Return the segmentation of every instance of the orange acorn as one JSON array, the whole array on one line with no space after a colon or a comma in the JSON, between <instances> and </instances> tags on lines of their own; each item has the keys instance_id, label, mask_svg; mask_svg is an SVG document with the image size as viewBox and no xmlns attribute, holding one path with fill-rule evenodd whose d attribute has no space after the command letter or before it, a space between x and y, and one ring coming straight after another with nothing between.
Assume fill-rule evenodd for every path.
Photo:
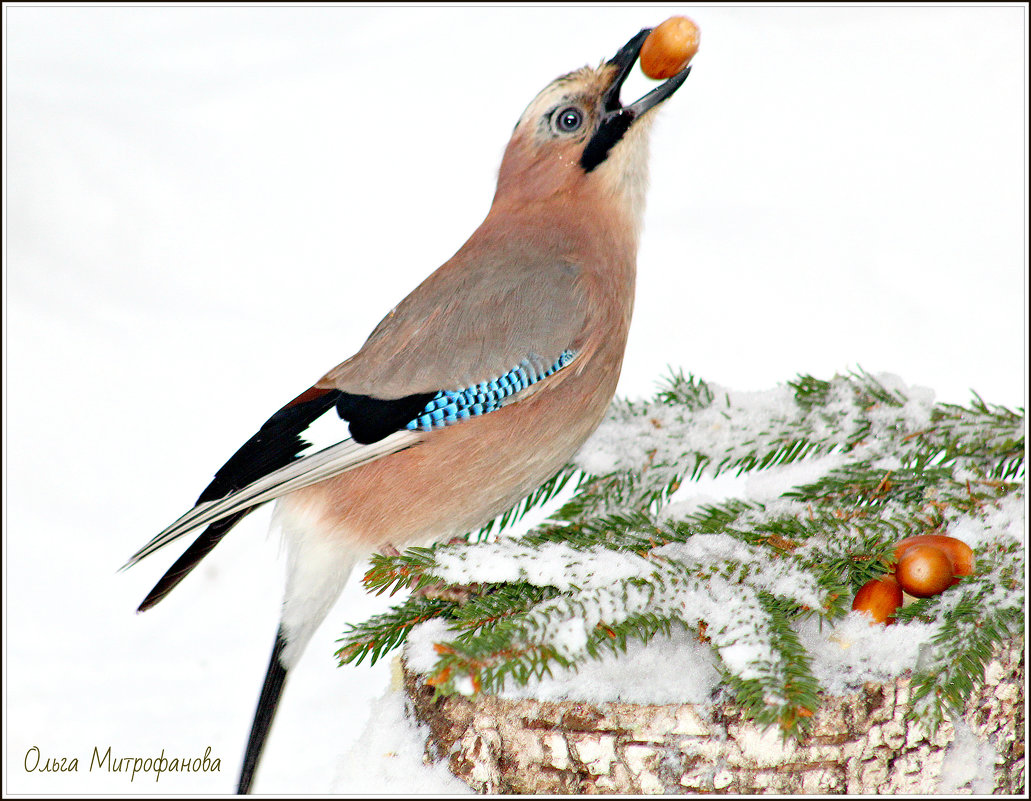
<instances>
[{"instance_id":1,"label":"orange acorn","mask_svg":"<svg viewBox=\"0 0 1031 801\"><path fill-rule=\"evenodd\" d=\"M950 560L954 576L965 576L973 574L974 564L974 555L972 549L962 541L950 536L933 534L924 534L907 538L901 541L896 545L894 553L896 561L900 560L908 548L915 545L933 545L944 551ZM951 583L956 584L959 580L954 578Z\"/></svg>"},{"instance_id":2,"label":"orange acorn","mask_svg":"<svg viewBox=\"0 0 1031 801\"><path fill-rule=\"evenodd\" d=\"M897 581L906 592L918 598L927 598L938 594L951 585L954 579L953 566L948 554L945 550L931 543L919 543L907 547L896 565L895 574Z\"/></svg>"},{"instance_id":3,"label":"orange acorn","mask_svg":"<svg viewBox=\"0 0 1031 801\"><path fill-rule=\"evenodd\" d=\"M673 16L654 28L645 41L640 52L640 63L644 74L653 79L664 79L672 77L684 69L697 52L699 46L700 34L698 27L692 20L683 16Z\"/></svg>"},{"instance_id":4,"label":"orange acorn","mask_svg":"<svg viewBox=\"0 0 1031 801\"><path fill-rule=\"evenodd\" d=\"M858 591L852 604L852 610L863 612L872 617L874 622L891 624L895 622L894 614L903 602L902 588L893 576L888 575L869 581Z\"/></svg>"}]
</instances>

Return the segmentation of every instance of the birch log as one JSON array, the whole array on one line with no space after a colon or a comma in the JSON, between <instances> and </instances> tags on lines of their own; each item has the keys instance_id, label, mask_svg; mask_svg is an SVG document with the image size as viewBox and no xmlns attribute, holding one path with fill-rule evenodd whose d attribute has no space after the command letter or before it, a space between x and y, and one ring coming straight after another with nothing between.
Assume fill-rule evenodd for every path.
<instances>
[{"instance_id":1,"label":"birch log","mask_svg":"<svg viewBox=\"0 0 1031 801\"><path fill-rule=\"evenodd\" d=\"M897 794L1024 793L1024 649L1022 641L998 649L986 668L984 685L968 700L962 720L946 722L933 732L905 718L911 685L907 675L885 684L869 683L850 695L827 698L815 714L812 734L802 741L783 740L777 728L763 729L749 723L733 705L652 705L511 700L489 695L435 699L421 676L404 667L404 685L417 720L430 726L426 749L427 760L447 759L453 774L481 793L562 794L566 793Z\"/></svg>"}]
</instances>

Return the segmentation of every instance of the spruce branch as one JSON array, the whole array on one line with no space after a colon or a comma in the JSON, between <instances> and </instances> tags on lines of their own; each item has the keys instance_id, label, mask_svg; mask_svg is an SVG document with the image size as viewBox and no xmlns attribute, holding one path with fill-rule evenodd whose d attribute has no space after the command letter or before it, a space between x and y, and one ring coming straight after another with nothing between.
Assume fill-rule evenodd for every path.
<instances>
[{"instance_id":1,"label":"spruce branch","mask_svg":"<svg viewBox=\"0 0 1031 801\"><path fill-rule=\"evenodd\" d=\"M373 554L370 559L370 566L362 580L366 588L378 594L389 592L391 596L403 589L422 589L434 581L433 577L427 574L428 568L434 564L433 548L411 547L401 554Z\"/></svg>"},{"instance_id":2,"label":"spruce branch","mask_svg":"<svg viewBox=\"0 0 1031 801\"><path fill-rule=\"evenodd\" d=\"M900 619L921 619L939 622L940 626L914 671L910 717L923 720L933 728L948 716L961 715L965 700L982 684L985 667L996 645L1024 633L1023 597L1021 592L1023 575L1023 552L1017 543L995 542L975 552L976 572L950 591L900 610Z\"/></svg>"},{"instance_id":3,"label":"spruce branch","mask_svg":"<svg viewBox=\"0 0 1031 801\"><path fill-rule=\"evenodd\" d=\"M571 464L468 541L411 549L400 555L374 557L365 582L373 592L415 591L388 613L350 628L340 653L342 661L374 660L401 643L415 624L435 617L447 620L449 635L436 645L436 664L427 681L441 693L494 691L569 669L678 628L695 631L712 649L725 685L750 719L779 726L789 735L804 731L822 689L798 633L801 622L814 616L832 622L848 614L854 593L866 582L891 570L895 543L916 533L964 531L977 539L977 572L941 594L898 611L899 626L913 620L931 624L935 633L914 669L914 715L933 722L954 711L979 682L992 648L1023 631L1023 566L1021 546L1012 529L1023 514L1023 412L987 404L977 395L968 407L933 403L929 392L860 370L825 381L803 374L783 387L761 393L736 393L682 373L671 373L650 401L615 401L600 429ZM700 504L689 501L691 482L729 472L747 474L790 467L799 478L773 493ZM542 525L517 539L502 535L531 510L558 499L565 498Z\"/></svg>"},{"instance_id":4,"label":"spruce branch","mask_svg":"<svg viewBox=\"0 0 1031 801\"><path fill-rule=\"evenodd\" d=\"M370 656L370 665L376 663L380 657L402 644L412 628L421 623L444 614L453 605L441 599L430 599L414 595L384 614L376 615L357 625L351 624L343 637L337 641L346 643L336 654L341 664L360 664L366 656Z\"/></svg>"}]
</instances>

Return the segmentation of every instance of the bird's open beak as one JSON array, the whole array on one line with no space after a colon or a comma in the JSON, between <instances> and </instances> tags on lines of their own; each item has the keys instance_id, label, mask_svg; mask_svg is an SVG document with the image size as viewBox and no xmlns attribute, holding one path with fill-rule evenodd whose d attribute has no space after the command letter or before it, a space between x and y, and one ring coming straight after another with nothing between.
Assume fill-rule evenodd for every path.
<instances>
[{"instance_id":1,"label":"bird's open beak","mask_svg":"<svg viewBox=\"0 0 1031 801\"><path fill-rule=\"evenodd\" d=\"M638 57L641 49L652 29L647 28L642 30L623 46L619 51L608 63L616 67L617 72L612 84L606 92L603 99L606 116L630 114L634 119L669 98L683 84L691 70L690 65L631 105L623 107L619 98L621 88Z\"/></svg>"},{"instance_id":2,"label":"bird's open beak","mask_svg":"<svg viewBox=\"0 0 1031 801\"><path fill-rule=\"evenodd\" d=\"M646 27L626 43L608 63L617 69L611 85L602 96L604 113L595 132L588 143L581 157L581 165L588 173L605 160L609 151L622 137L636 119L673 95L686 79L692 69L690 65L632 104L623 107L619 97L620 90L638 57L644 43L652 29Z\"/></svg>"}]
</instances>

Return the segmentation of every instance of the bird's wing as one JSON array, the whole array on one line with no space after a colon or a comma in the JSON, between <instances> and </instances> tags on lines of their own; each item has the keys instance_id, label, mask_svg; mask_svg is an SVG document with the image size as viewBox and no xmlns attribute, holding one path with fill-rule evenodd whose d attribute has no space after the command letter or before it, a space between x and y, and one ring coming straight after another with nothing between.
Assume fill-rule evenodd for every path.
<instances>
[{"instance_id":1,"label":"bird's wing","mask_svg":"<svg viewBox=\"0 0 1031 801\"><path fill-rule=\"evenodd\" d=\"M168 594L241 518L259 505L415 445L434 430L492 411L542 389L579 356L584 313L576 266L562 260L530 270L525 259L509 260L503 252L499 261L481 261L479 269L438 270L381 322L360 352L281 409L223 465L192 508L133 555L124 567L130 566L182 536L206 525L207 529L161 579L140 607L141 612Z\"/></svg>"},{"instance_id":2,"label":"bird's wing","mask_svg":"<svg viewBox=\"0 0 1031 801\"><path fill-rule=\"evenodd\" d=\"M130 558L125 567L129 567L155 551L201 526L232 518L236 522L253 508L277 497L341 473L384 455L414 444L420 438L416 432L394 430L376 442L360 443L352 438L335 406L343 393L313 387L277 412L221 468L190 510L156 536Z\"/></svg>"},{"instance_id":3,"label":"bird's wing","mask_svg":"<svg viewBox=\"0 0 1031 801\"><path fill-rule=\"evenodd\" d=\"M571 249L566 243L530 242L511 236L498 238L474 236L455 257L428 278L381 321L357 354L325 375L317 385L378 398L401 398L412 394L467 387L502 375L527 359L539 369L548 369L566 350L580 351L587 326L586 290L580 265L564 254Z\"/></svg>"}]
</instances>

